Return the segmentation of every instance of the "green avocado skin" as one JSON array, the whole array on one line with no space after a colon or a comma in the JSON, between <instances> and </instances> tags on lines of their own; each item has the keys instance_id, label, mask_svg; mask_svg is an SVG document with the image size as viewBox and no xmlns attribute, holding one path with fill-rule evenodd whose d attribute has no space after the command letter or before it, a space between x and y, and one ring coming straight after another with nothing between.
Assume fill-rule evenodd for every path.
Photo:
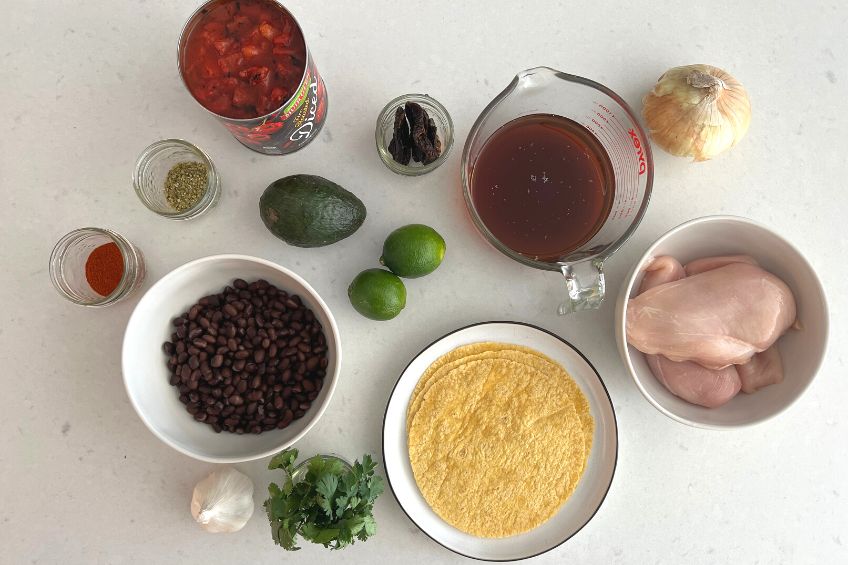
<instances>
[{"instance_id":1,"label":"green avocado skin","mask_svg":"<svg viewBox=\"0 0 848 565\"><path fill-rule=\"evenodd\" d=\"M330 245L351 235L361 226L366 217L366 207L359 198L336 183L315 175L298 174L282 178L270 184L263 193L260 199L260 214L263 222L270 232L290 245L309 248Z\"/></svg>"}]
</instances>

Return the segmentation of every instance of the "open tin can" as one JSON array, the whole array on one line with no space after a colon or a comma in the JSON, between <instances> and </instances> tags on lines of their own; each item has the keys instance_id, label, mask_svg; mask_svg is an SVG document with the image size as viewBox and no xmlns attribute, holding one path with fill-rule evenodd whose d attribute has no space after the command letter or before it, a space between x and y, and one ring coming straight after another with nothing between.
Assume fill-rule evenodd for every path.
<instances>
[{"instance_id":1,"label":"open tin can","mask_svg":"<svg viewBox=\"0 0 848 565\"><path fill-rule=\"evenodd\" d=\"M326 118L328 100L325 86L309 51L305 37L297 21L283 5L273 0L211 0L201 5L190 17L180 35L178 50L178 66L183 82L196 101L220 121L240 143L257 152L272 155L288 154L302 148L316 137ZM245 10L245 5L254 6L258 10L271 10L294 26L297 37L303 38L303 68L299 84L275 105L273 109L255 117L230 117L214 110L209 102L201 100L187 77L187 70L199 62L190 60L194 56L188 46L194 32L207 33L205 26L213 24L233 29L231 23L213 19L213 12L229 9L235 19L239 10ZM234 62L234 69L226 68L225 59L240 58L238 50L228 54L226 43L231 37L221 37L218 42L208 41L219 52L210 51L205 70L210 81L207 86L213 82L227 93L226 81L233 84L258 67ZM256 36L256 42L264 42L267 49L278 48L269 35L264 38ZM258 34L265 22L256 27L247 16L243 16L244 25L253 27L253 34ZM251 96L256 94L247 87L241 91ZM283 50L289 46L280 43L279 49ZM267 110L267 103L256 106ZM217 63L212 60L219 55ZM237 71L238 65L245 68ZM222 94L219 100L228 94Z\"/></svg>"}]
</instances>

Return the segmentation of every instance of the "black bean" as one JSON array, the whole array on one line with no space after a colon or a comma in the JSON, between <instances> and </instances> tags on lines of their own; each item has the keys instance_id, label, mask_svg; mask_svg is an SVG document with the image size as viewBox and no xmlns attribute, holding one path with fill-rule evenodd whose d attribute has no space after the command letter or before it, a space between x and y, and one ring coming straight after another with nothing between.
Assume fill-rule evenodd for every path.
<instances>
[{"instance_id":1,"label":"black bean","mask_svg":"<svg viewBox=\"0 0 848 565\"><path fill-rule=\"evenodd\" d=\"M172 320L175 331L162 346L169 371L168 382L179 390L180 400L197 421L205 422L216 432L255 433L288 426L295 419L303 416L318 395L328 362L326 354L326 338L314 314L297 295L291 295L261 280L251 282L237 279L220 293L204 296L186 312Z\"/></svg>"}]
</instances>

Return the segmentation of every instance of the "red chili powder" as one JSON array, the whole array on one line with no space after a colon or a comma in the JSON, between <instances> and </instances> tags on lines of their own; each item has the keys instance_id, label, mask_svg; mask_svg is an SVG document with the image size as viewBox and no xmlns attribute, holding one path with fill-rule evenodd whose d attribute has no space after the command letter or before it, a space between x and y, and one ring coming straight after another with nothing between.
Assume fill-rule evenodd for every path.
<instances>
[{"instance_id":1,"label":"red chili powder","mask_svg":"<svg viewBox=\"0 0 848 565\"><path fill-rule=\"evenodd\" d=\"M121 280L124 270L124 265L122 253L114 241L100 246L93 250L86 260L85 269L87 282L96 293L102 296L108 296L116 289Z\"/></svg>"}]
</instances>

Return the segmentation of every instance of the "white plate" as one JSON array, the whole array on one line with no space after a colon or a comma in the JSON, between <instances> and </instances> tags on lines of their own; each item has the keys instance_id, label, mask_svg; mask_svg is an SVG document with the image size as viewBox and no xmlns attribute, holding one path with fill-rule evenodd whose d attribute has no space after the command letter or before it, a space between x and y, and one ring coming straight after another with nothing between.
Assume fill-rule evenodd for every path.
<instances>
[{"instance_id":1,"label":"white plate","mask_svg":"<svg viewBox=\"0 0 848 565\"><path fill-rule=\"evenodd\" d=\"M577 533L596 513L608 492L616 467L618 443L616 419L609 395L598 373L585 357L565 340L534 326L513 322L490 322L465 327L440 338L415 357L400 376L389 399L383 425L383 456L389 485L402 509L421 530L439 544L466 557L491 561L506 561L533 557L553 549ZM415 387L426 368L441 356L460 346L483 341L510 343L533 348L561 364L574 379L588 399L595 424L592 450L584 474L572 496L549 521L531 531L507 538L495 539L478 538L462 532L449 525L433 512L419 491L409 462L406 432L406 417L409 400Z\"/></svg>"}]
</instances>

